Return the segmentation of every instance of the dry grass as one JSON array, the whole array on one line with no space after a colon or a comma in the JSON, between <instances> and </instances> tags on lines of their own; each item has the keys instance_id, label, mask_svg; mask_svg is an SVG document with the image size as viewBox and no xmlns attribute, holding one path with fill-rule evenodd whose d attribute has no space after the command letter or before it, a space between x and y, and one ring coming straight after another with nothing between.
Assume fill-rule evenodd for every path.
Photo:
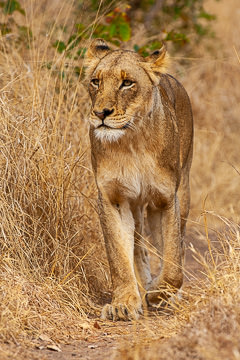
<instances>
[{"instance_id":1,"label":"dry grass","mask_svg":"<svg viewBox=\"0 0 240 360\"><path fill-rule=\"evenodd\" d=\"M207 208L239 222L240 209L239 204L239 160L237 148L240 126L239 122L240 102L239 82L240 78L240 64L239 60L240 46L238 33L239 27L239 3L233 0L227 5L222 3L218 4L214 1L208 1L208 11L217 13L218 19L214 27L217 38L211 45L211 51L207 53L205 47L200 45L197 49L199 56L190 62L190 66L180 70L182 75L182 80L191 98L195 120L195 147L192 171L192 213L195 217L201 210L204 199L208 195Z\"/></svg>"},{"instance_id":2,"label":"dry grass","mask_svg":"<svg viewBox=\"0 0 240 360\"><path fill-rule=\"evenodd\" d=\"M240 284L240 269L239 265L240 257L240 247L239 226L226 220L228 219L221 218L228 226L228 230L224 233L219 234L218 243L217 248L211 247L213 257L213 261L208 257L203 256L193 249L197 261L201 263L205 272L204 281L185 286L182 297L179 302L175 304L175 313L173 319L163 322L158 335L145 337L141 342L137 341L133 346L127 348L125 343L118 351L114 359L118 360L122 359L129 360L162 360L167 359L190 360L194 359L199 360L214 360L223 359L236 360L240 358L240 347L238 335L240 331L240 306L239 308L240 294L239 290ZM178 323L173 330L172 326L174 321Z\"/></svg>"},{"instance_id":3,"label":"dry grass","mask_svg":"<svg viewBox=\"0 0 240 360\"><path fill-rule=\"evenodd\" d=\"M97 298L101 299L110 287L108 271L96 209L96 190L90 165L86 115L89 107L89 99L82 83L73 74L73 66L81 63L58 54L52 47L53 40L65 35L60 31L60 24L66 23L71 26L71 2L47 1L36 3L26 2L27 20L35 35L29 42L29 50L15 43L15 34L0 38L0 105L1 109L0 136L0 217L0 245L1 249L0 268L0 338L5 341L22 341L43 333L48 334L55 340L67 341L69 334L77 339L90 313L98 314ZM164 345L153 345L153 352L149 353L137 345L128 355L123 348L122 356L127 359L155 359L163 358L186 359L240 359L240 350L235 335L240 331L239 316L239 266L239 230L238 226L240 210L239 194L240 170L238 153L240 125L240 74L239 7L238 0L231 0L227 3L208 1L210 11L217 13L216 32L221 38L211 45L211 52L206 54L204 45L199 46L197 58L188 60L188 66L183 66L176 62L174 69L177 77L183 82L191 97L195 119L195 151L192 172L192 207L189 224L189 234L203 233L206 218L209 226L217 229L221 243L217 265L207 258L202 260L206 273L204 285L197 282L188 288L171 322L162 320L163 328L161 334L166 337L173 336ZM53 64L51 71L45 66L50 60ZM63 69L66 75L62 80L59 74ZM199 241L207 241L202 234ZM55 23L48 23L54 17Z\"/></svg>"},{"instance_id":4,"label":"dry grass","mask_svg":"<svg viewBox=\"0 0 240 360\"><path fill-rule=\"evenodd\" d=\"M56 2L54 8L46 2L48 11L43 12L42 8L28 6L27 18L36 35L29 43L29 50L15 44L15 35L1 38L0 82L1 86L1 120L0 143L1 149L0 160L1 176L0 180L1 248L0 273L2 284L0 296L1 310L1 338L8 339L10 332L15 338L18 334L39 332L41 327L54 330L58 316L67 318L62 323L62 332L68 328L70 322L96 309L90 304L89 293L96 296L100 289L108 289L107 269L102 245L95 201L96 192L89 160L89 145L87 133L87 124L84 118L87 114L89 103L84 87L72 73L73 64L62 56L56 53L52 46L54 37L59 36L59 25L65 21L65 14L71 14L71 7L66 3L60 4ZM53 9L59 15L51 28L48 24ZM40 306L35 305L35 299L42 292ZM50 59L53 63L51 71L45 65ZM67 75L62 81L59 75L63 69ZM43 294L47 295L48 311L46 308ZM49 26L49 38L43 31Z\"/></svg>"}]
</instances>

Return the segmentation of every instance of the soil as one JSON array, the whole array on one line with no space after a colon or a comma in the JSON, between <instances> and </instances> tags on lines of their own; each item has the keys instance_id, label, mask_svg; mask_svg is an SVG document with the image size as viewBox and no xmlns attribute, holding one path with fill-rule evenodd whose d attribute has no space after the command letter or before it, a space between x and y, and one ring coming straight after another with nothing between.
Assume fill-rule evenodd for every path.
<instances>
[{"instance_id":1,"label":"soil","mask_svg":"<svg viewBox=\"0 0 240 360\"><path fill-rule=\"evenodd\" d=\"M88 328L82 338L83 339L77 341L73 340L63 344L55 344L48 337L43 335L42 338L38 339L27 348L27 347L17 343L13 344L0 344L0 360L40 360L68 360L72 359L97 360L114 359L119 349L123 346L131 348L135 344L142 338L147 348L149 333L158 334L158 330L162 328L163 321L167 321L172 312L169 310L160 315L156 316L156 312L148 312L144 319L136 323L126 322L120 322L114 323L110 321L104 321L99 318L90 319L88 323ZM183 288L191 287L191 282L202 277L202 269L200 264L194 258L193 253L190 249L190 235L188 235L186 241L187 246L185 262L185 267L187 271ZM202 255L207 249L206 241L193 241L191 236L191 243ZM161 335L159 341L168 341ZM152 341L150 337L149 343Z\"/></svg>"}]
</instances>

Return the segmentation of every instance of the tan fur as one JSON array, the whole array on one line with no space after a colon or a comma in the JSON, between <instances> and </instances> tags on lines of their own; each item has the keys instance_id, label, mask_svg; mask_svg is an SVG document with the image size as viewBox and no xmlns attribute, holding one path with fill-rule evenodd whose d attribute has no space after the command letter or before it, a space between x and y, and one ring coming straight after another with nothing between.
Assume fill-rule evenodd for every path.
<instances>
[{"instance_id":1,"label":"tan fur","mask_svg":"<svg viewBox=\"0 0 240 360\"><path fill-rule=\"evenodd\" d=\"M180 83L169 75L165 74L166 52L165 47L146 59L131 51L117 50L112 52L104 40L98 39L93 41L86 55L87 73L92 104L92 110L89 117L92 163L98 189L100 217L112 279L113 291L112 303L104 306L102 313L103 318L119 320L137 319L142 311L141 289L145 288L148 292L147 299L149 304L156 304L181 287L183 279L183 240L190 199L189 186L189 173L192 155L193 128L191 107L188 96ZM152 239L161 259L161 270L159 275L152 280L148 260L148 255L143 243L143 231L144 209L147 209L147 216Z\"/></svg>"}]
</instances>

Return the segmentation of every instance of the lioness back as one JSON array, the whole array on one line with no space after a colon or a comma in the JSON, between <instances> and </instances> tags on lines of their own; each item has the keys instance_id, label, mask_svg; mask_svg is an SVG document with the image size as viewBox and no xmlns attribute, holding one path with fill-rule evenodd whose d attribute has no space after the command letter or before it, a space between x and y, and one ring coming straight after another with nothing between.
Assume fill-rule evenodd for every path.
<instances>
[{"instance_id":1,"label":"lioness back","mask_svg":"<svg viewBox=\"0 0 240 360\"><path fill-rule=\"evenodd\" d=\"M160 80L159 87L162 97L162 99L166 99L168 108L173 107L175 111L176 115L176 120L178 124L178 128L180 140L180 161L182 169L185 166L187 161L192 155L193 122L191 105L188 94L184 88L181 83L172 76L168 74L162 74Z\"/></svg>"}]
</instances>

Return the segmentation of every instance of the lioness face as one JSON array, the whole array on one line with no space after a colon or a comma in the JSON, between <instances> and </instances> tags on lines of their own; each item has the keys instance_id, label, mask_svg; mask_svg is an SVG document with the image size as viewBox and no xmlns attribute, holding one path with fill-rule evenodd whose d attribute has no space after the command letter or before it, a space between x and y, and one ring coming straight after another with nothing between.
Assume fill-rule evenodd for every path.
<instances>
[{"instance_id":1,"label":"lioness face","mask_svg":"<svg viewBox=\"0 0 240 360\"><path fill-rule=\"evenodd\" d=\"M101 140L115 141L129 132L137 131L142 119L142 112L150 111L151 105L151 97L153 85L147 73L140 65L141 57L133 52L128 52L119 50L112 52L104 57L99 63L91 75L89 85L89 91L92 102L92 110L90 116L90 123L94 128L95 136Z\"/></svg>"}]
</instances>

